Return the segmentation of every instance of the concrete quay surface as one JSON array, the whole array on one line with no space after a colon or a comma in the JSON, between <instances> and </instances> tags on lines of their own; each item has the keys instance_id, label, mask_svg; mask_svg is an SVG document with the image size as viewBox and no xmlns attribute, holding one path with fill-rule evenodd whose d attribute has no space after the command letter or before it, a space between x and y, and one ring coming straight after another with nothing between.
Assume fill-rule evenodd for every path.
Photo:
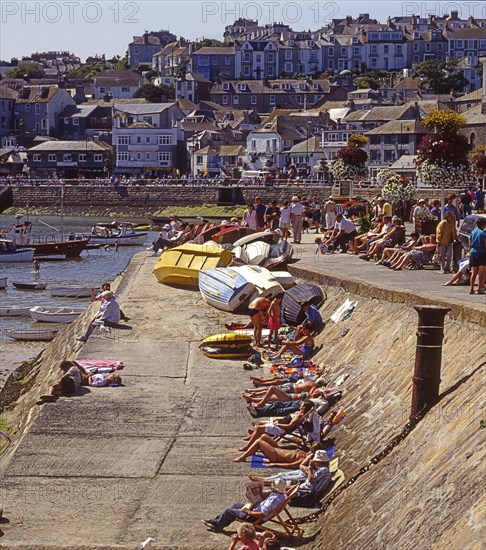
<instances>
[{"instance_id":1,"label":"concrete quay surface","mask_svg":"<svg viewBox=\"0 0 486 550\"><path fill-rule=\"evenodd\" d=\"M232 502L243 501L247 474L263 472L232 461L251 421L240 395L243 388L249 386L248 373L241 368L242 361L214 360L204 357L197 349L202 338L221 331L224 322L233 317L206 306L198 291L161 286L150 273L156 260L143 253L133 259L116 294L130 319L130 330L114 330L108 338L94 334L85 346L76 343L71 356L80 358L124 360L125 368L122 372L123 388L91 388L83 395L33 408L35 417L24 435L14 440L14 452L1 471L2 502L8 522L0 525L4 532L0 548L37 550L76 549L133 549L149 536L155 538L154 550L195 550L228 548L229 540L227 536L208 532L199 520L216 514ZM314 256L313 234L306 234L295 255L301 260L290 267L297 274L331 283L352 294L371 293L362 302L376 309L372 321L388 309L399 315L402 292L419 302L423 300L446 300L466 314L472 310L471 321L482 325L484 303L481 296L469 296L466 287L451 288L440 286L447 276L427 271L394 273L346 254ZM370 400L357 381L364 381L372 354L365 355L355 374L346 363L358 344L364 349L370 342L335 340L333 345L326 345L316 360L331 364L344 357L346 361L339 368L353 373L346 389L357 404L348 421L352 431L384 411L369 410L366 417L358 406ZM388 421L377 427L374 436L361 427L361 440L344 426L339 435L343 440L343 465L347 476L353 475L362 463L362 455L352 456L364 450L371 456L380 450L393 424ZM416 320L414 311L408 314L411 328L401 344L412 360ZM343 296L337 293L325 307L331 312L340 305ZM372 340L381 336L357 329L355 337ZM408 393L407 384L400 382L400 398ZM340 328L329 327L329 334L337 338ZM319 542L310 542L305 548L324 548ZM394 327L390 334L394 337L404 329ZM396 303L381 307L379 299ZM392 384L396 374L386 368ZM363 322L357 313L351 322ZM449 363L460 364L454 355ZM377 296L371 296L372 288L377 288ZM305 528L312 535L312 525Z\"/></svg>"},{"instance_id":2,"label":"concrete quay surface","mask_svg":"<svg viewBox=\"0 0 486 550\"><path fill-rule=\"evenodd\" d=\"M125 386L116 388L91 388L82 396L59 399L56 403L43 405L39 415L19 442L11 459L3 469L1 480L3 506L9 522L0 526L4 531L0 547L32 549L131 549L150 536L156 540L155 549L179 549L228 548L228 537L208 533L199 520L220 512L222 508L244 497L244 486L248 481L249 465L233 462L251 419L239 394L248 384L248 373L241 368L242 361L218 361L203 357L198 347L202 337L218 332L227 319L204 303L198 292L167 287L159 284L151 273L155 260L141 253L132 260L118 294L124 310L131 318L132 330L114 330L108 339L94 334L83 347L78 358L124 360L125 367L121 374Z\"/></svg>"}]
</instances>

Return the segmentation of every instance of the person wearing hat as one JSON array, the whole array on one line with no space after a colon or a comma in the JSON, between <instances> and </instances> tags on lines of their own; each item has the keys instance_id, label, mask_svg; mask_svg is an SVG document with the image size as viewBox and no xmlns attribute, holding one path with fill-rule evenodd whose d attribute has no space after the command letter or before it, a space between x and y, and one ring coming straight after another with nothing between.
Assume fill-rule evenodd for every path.
<instances>
[{"instance_id":1,"label":"person wearing hat","mask_svg":"<svg viewBox=\"0 0 486 550\"><path fill-rule=\"evenodd\" d=\"M299 500L304 496L308 498L309 493L317 494L329 483L331 476L329 465L330 459L325 450L319 449L314 452L314 454L309 454L298 469L286 472L282 472L268 477L249 476L251 481L258 481L265 484L273 482L278 479L294 485L298 482L300 485L296 497L300 497ZM293 498L290 502L291 505L297 505Z\"/></svg>"},{"instance_id":2,"label":"person wearing hat","mask_svg":"<svg viewBox=\"0 0 486 550\"><path fill-rule=\"evenodd\" d=\"M323 207L324 220L325 224L324 230L329 230L333 228L335 223L336 213L337 207L332 196L330 196L326 202Z\"/></svg>"},{"instance_id":3,"label":"person wearing hat","mask_svg":"<svg viewBox=\"0 0 486 550\"><path fill-rule=\"evenodd\" d=\"M299 197L293 195L292 200L292 205L290 209L291 217L291 222L293 231L293 235L294 239L293 242L298 244L301 242L302 234L303 219L305 211L304 205L299 201Z\"/></svg>"},{"instance_id":4,"label":"person wearing hat","mask_svg":"<svg viewBox=\"0 0 486 550\"><path fill-rule=\"evenodd\" d=\"M238 518L249 523L253 523L258 520L266 520L272 513L286 498L287 486L285 480L276 480L272 483L270 494L261 502L256 506L248 504L236 503L226 509L220 514L211 519L205 520L201 520L203 524L210 529L216 531L222 531Z\"/></svg>"}]
</instances>

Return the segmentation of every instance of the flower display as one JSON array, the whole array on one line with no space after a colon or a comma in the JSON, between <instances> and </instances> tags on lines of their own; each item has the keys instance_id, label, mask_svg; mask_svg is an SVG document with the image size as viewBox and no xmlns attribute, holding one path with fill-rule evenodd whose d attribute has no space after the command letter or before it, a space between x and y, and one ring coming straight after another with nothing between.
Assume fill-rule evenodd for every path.
<instances>
[{"instance_id":1,"label":"flower display","mask_svg":"<svg viewBox=\"0 0 486 550\"><path fill-rule=\"evenodd\" d=\"M405 177L399 175L391 170L387 171L392 173L387 179L385 184L382 189L381 196L387 201L391 203L396 203L400 201L406 201L410 200L414 197L416 189L414 185Z\"/></svg>"},{"instance_id":2,"label":"flower display","mask_svg":"<svg viewBox=\"0 0 486 550\"><path fill-rule=\"evenodd\" d=\"M393 176L397 175L396 172L390 169L384 169L378 172L376 177L378 182L380 186L384 186L387 182L388 179Z\"/></svg>"},{"instance_id":3,"label":"flower display","mask_svg":"<svg viewBox=\"0 0 486 550\"><path fill-rule=\"evenodd\" d=\"M349 164L342 159L338 159L333 162L331 167L331 171L333 176L336 180L356 180L363 179L368 177L368 168L364 165L357 165Z\"/></svg>"},{"instance_id":4,"label":"flower display","mask_svg":"<svg viewBox=\"0 0 486 550\"><path fill-rule=\"evenodd\" d=\"M437 133L425 135L419 144L416 164L418 177L424 184L436 187L464 186L470 179L468 154L469 146L467 139L459 131L464 125L464 118L453 111L437 110L429 114L421 121L426 128L434 128Z\"/></svg>"},{"instance_id":5,"label":"flower display","mask_svg":"<svg viewBox=\"0 0 486 550\"><path fill-rule=\"evenodd\" d=\"M475 152L472 156L471 165L472 171L475 175L484 177L486 174L486 153L485 155L486 147L483 145L478 145Z\"/></svg>"},{"instance_id":6,"label":"flower display","mask_svg":"<svg viewBox=\"0 0 486 550\"><path fill-rule=\"evenodd\" d=\"M425 209L421 212L417 213L414 217L416 221L424 222L431 221L438 221L438 218L431 213L428 209Z\"/></svg>"}]
</instances>

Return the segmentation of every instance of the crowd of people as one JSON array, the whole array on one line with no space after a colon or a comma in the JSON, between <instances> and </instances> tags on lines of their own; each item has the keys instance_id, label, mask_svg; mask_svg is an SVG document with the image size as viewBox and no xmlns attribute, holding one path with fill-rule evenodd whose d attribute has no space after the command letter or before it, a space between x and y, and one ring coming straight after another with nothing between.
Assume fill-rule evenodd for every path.
<instances>
[{"instance_id":1,"label":"crowd of people","mask_svg":"<svg viewBox=\"0 0 486 550\"><path fill-rule=\"evenodd\" d=\"M278 352L257 354L249 358L257 367L266 361L271 375L261 376L250 375L251 384L242 394L253 421L234 462L250 462L251 467L277 467L280 471L267 476L250 475L246 491L247 504L234 503L212 518L201 520L210 531L222 532L235 521L243 522L233 537L229 549L281 549L280 543L274 531L257 535L255 529L264 530L268 521L275 518L286 506L318 508L324 495L333 487L337 461L334 456L334 440L331 433L345 417L344 408L339 405L342 395L340 388L330 386L323 376L321 368L312 361L314 346L306 352L301 348L294 346L299 340L317 332L323 327L322 318L316 307L307 304L305 308L305 321L297 327L278 327L275 334L272 318L280 318L279 296L272 301L267 300L263 307L252 312L250 321L259 326L267 326L271 330L266 346L275 348ZM286 526L294 535L301 532L294 521Z\"/></svg>"}]
</instances>

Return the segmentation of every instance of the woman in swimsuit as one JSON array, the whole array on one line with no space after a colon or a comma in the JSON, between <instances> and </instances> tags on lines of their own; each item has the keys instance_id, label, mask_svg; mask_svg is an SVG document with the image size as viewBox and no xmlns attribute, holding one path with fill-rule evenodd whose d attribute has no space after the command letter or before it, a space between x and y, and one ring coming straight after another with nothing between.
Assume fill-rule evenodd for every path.
<instances>
[{"instance_id":1,"label":"woman in swimsuit","mask_svg":"<svg viewBox=\"0 0 486 550\"><path fill-rule=\"evenodd\" d=\"M262 453L266 459L266 465L290 469L298 468L303 461L310 455L313 455L315 451L320 444L313 444L309 452L301 450L289 449L283 449L279 447L277 442L270 436L264 434L248 448L248 450L233 460L236 462L246 462L246 459L258 452Z\"/></svg>"},{"instance_id":2,"label":"woman in swimsuit","mask_svg":"<svg viewBox=\"0 0 486 550\"><path fill-rule=\"evenodd\" d=\"M281 348L276 354L272 355L268 354L269 359L273 360L279 358L287 351L291 351L295 355L303 355L306 359L313 353L315 344L309 326L304 322L301 330L302 336L296 340L284 340Z\"/></svg>"},{"instance_id":3,"label":"woman in swimsuit","mask_svg":"<svg viewBox=\"0 0 486 550\"><path fill-rule=\"evenodd\" d=\"M302 391L298 391L301 388L297 384L296 389L298 393L287 392L282 389L273 386L268 389L264 395L243 394L244 399L253 406L258 407L262 406L267 403L273 401L285 401L311 399L320 396L319 388L325 385L323 379L318 382L311 382L302 384Z\"/></svg>"}]
</instances>

